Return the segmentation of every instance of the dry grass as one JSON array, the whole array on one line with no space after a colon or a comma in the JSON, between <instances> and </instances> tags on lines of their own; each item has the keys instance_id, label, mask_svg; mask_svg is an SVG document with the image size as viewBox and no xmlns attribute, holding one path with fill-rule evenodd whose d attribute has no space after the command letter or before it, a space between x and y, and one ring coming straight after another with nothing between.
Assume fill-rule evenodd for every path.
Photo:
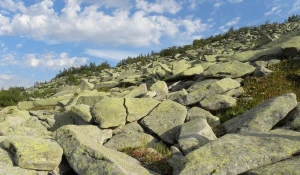
<instances>
[{"instance_id":1,"label":"dry grass","mask_svg":"<svg viewBox=\"0 0 300 175\"><path fill-rule=\"evenodd\" d=\"M245 79L243 87L245 91L244 97L251 97L254 99L250 101L238 100L237 106L233 108L226 111L219 111L217 115L220 119L222 123L243 113L246 111L271 98L282 95L285 93L294 92L297 96L297 100L300 101L300 62L293 61L289 59L283 61L279 64L269 67L273 72L272 74L266 77L258 78L249 76Z\"/></svg>"},{"instance_id":2,"label":"dry grass","mask_svg":"<svg viewBox=\"0 0 300 175\"><path fill-rule=\"evenodd\" d=\"M148 169L163 175L171 175L173 171L172 167L168 166L167 159L171 157L171 153L170 150L162 143L160 142L155 145L154 150L153 148L149 148L146 144L143 146L136 148L127 148L119 151L123 152L136 159L140 161L142 165Z\"/></svg>"}]
</instances>

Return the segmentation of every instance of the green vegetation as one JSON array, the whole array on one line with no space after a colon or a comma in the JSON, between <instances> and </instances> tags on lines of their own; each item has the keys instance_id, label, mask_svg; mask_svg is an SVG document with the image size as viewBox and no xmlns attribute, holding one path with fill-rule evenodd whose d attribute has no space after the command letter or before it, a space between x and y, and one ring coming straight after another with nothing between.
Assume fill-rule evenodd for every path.
<instances>
[{"instance_id":1,"label":"green vegetation","mask_svg":"<svg viewBox=\"0 0 300 175\"><path fill-rule=\"evenodd\" d=\"M146 144L140 147L136 148L127 148L119 151L123 152L136 159L140 161L143 166L151 170L163 175L171 175L173 171L172 167L168 166L167 159L171 157L171 153L169 149L161 142L160 142L155 145L155 151L147 146Z\"/></svg>"},{"instance_id":2,"label":"green vegetation","mask_svg":"<svg viewBox=\"0 0 300 175\"><path fill-rule=\"evenodd\" d=\"M280 64L269 67L273 72L272 74L266 77L259 78L255 77L249 77L244 80L243 87L245 91L244 97L251 97L254 99L249 101L241 99L242 100L238 100L237 105L233 108L226 111L219 111L217 115L220 119L222 123L243 113L246 111L271 98L282 95L282 94L292 92L297 95L297 101L300 101L300 62L294 61L289 59L281 62Z\"/></svg>"},{"instance_id":3,"label":"green vegetation","mask_svg":"<svg viewBox=\"0 0 300 175\"><path fill-rule=\"evenodd\" d=\"M284 21L287 22L296 22L300 21L300 16L298 13L297 15L293 14L292 16L288 17L288 19Z\"/></svg>"},{"instance_id":4,"label":"green vegetation","mask_svg":"<svg viewBox=\"0 0 300 175\"><path fill-rule=\"evenodd\" d=\"M25 93L25 89L22 87L12 87L7 90L2 89L0 92L0 106L3 107L16 105L19 101L25 100L27 97L27 95Z\"/></svg>"},{"instance_id":5,"label":"green vegetation","mask_svg":"<svg viewBox=\"0 0 300 175\"><path fill-rule=\"evenodd\" d=\"M69 80L73 83L77 83L75 82L74 81L74 74L80 74L90 76L94 75L93 74L93 73L102 71L102 70L111 68L111 67L107 62L103 62L103 63L97 66L95 63L91 63L88 65L83 65L79 67L71 67L67 69L63 69L65 70L59 72L59 74L57 74L55 78L59 78L62 77L67 76Z\"/></svg>"}]
</instances>

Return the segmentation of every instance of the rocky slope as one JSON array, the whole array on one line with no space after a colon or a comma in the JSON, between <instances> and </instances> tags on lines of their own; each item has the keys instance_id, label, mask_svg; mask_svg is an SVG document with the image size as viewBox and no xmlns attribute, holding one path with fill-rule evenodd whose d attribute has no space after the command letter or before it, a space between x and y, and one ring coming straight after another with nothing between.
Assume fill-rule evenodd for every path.
<instances>
[{"instance_id":1,"label":"rocky slope","mask_svg":"<svg viewBox=\"0 0 300 175\"><path fill-rule=\"evenodd\" d=\"M56 88L56 93L44 99L31 99L20 103L16 106L6 107L0 113L0 174L78 174L82 175L99 174L161 174L146 168L137 160L118 150L142 146L154 147L160 141L169 146L174 154L168 161L173 170L173 175L212 174L300 174L299 164L300 160L300 107L295 94L289 93L273 98L238 116L220 125L220 119L211 113L215 111L225 110L235 106L239 97L243 94L242 80L247 76L267 76L273 72L265 67L281 62L285 58L300 60L300 22L261 26L209 44L196 50L189 50L184 54L158 58L146 65L134 64L106 70L92 77L81 77L81 83L77 86L67 86L64 77L30 88L28 92L45 88ZM220 137L214 129L222 126L227 133ZM274 129L275 124L282 122L283 128Z\"/></svg>"}]
</instances>

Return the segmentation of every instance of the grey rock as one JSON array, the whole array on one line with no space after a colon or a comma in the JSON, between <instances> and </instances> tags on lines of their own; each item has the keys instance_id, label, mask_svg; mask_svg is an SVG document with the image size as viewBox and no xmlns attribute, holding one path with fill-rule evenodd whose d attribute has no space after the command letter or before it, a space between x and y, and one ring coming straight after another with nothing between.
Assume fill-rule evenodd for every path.
<instances>
[{"instance_id":1,"label":"grey rock","mask_svg":"<svg viewBox=\"0 0 300 175\"><path fill-rule=\"evenodd\" d=\"M143 167L142 167L138 161L123 153L102 146L102 143L98 143L98 139L97 138L102 136L87 133L85 132L80 132L76 131L76 129L69 126L65 126L57 130L56 135L56 139L59 144L64 150L64 154L74 171L79 174L83 175L96 174L94 175L113 174L119 174L125 175L129 174L136 175L144 174L146 175L151 173ZM94 171L99 170L101 171Z\"/></svg>"},{"instance_id":2,"label":"grey rock","mask_svg":"<svg viewBox=\"0 0 300 175\"><path fill-rule=\"evenodd\" d=\"M92 121L92 117L90 111L90 106L84 104L80 104L78 105L72 106L71 111L76 114L80 117L85 121L87 122L91 122Z\"/></svg>"},{"instance_id":3,"label":"grey rock","mask_svg":"<svg viewBox=\"0 0 300 175\"><path fill-rule=\"evenodd\" d=\"M47 170L51 171L57 168L61 161L63 151L60 147L54 140L48 139L28 137L9 137L1 143L4 148L9 150L13 150L14 158L14 162L19 166L26 169L43 170Z\"/></svg>"},{"instance_id":4,"label":"grey rock","mask_svg":"<svg viewBox=\"0 0 300 175\"><path fill-rule=\"evenodd\" d=\"M157 96L164 95L168 94L168 87L166 83L167 82L162 81L158 81L152 85L151 86L149 89L152 91L155 91L157 95Z\"/></svg>"},{"instance_id":5,"label":"grey rock","mask_svg":"<svg viewBox=\"0 0 300 175\"><path fill-rule=\"evenodd\" d=\"M123 150L127 148L147 147L154 147L155 143L157 142L155 138L154 137L150 135L145 133L141 133L133 132L134 133L129 133L116 135L112 137L109 141L104 144L105 147L118 150Z\"/></svg>"},{"instance_id":6,"label":"grey rock","mask_svg":"<svg viewBox=\"0 0 300 175\"><path fill-rule=\"evenodd\" d=\"M201 108L197 107L191 107L193 108L189 109L187 114L186 121L189 121L199 119L205 119L210 126L212 127L216 126L220 124L220 121L218 117L214 116L209 112Z\"/></svg>"},{"instance_id":7,"label":"grey rock","mask_svg":"<svg viewBox=\"0 0 300 175\"><path fill-rule=\"evenodd\" d=\"M230 96L226 95L215 94L213 95L207 96L207 97L200 101L200 103L201 107L210 111L214 111L223 110L234 107L236 104L236 99Z\"/></svg>"},{"instance_id":8,"label":"grey rock","mask_svg":"<svg viewBox=\"0 0 300 175\"><path fill-rule=\"evenodd\" d=\"M217 138L205 119L200 118L184 123L181 127L178 141L181 148L185 154L187 154L200 147L208 143L213 140L216 140Z\"/></svg>"},{"instance_id":9,"label":"grey rock","mask_svg":"<svg viewBox=\"0 0 300 175\"><path fill-rule=\"evenodd\" d=\"M227 132L231 133L234 132L249 132L266 131L271 130L273 126L274 126L288 114L291 110L295 108L297 104L296 95L292 93L288 93L281 96L270 99L252 109L247 111L243 114L232 119L224 123L224 126Z\"/></svg>"},{"instance_id":10,"label":"grey rock","mask_svg":"<svg viewBox=\"0 0 300 175\"><path fill-rule=\"evenodd\" d=\"M300 152L300 133L291 131L281 130L276 130L264 133L254 133L232 134L228 134L214 141L207 144L192 152L186 156L184 162L187 162L181 168L181 172L175 174L190 175L197 174L201 175L210 174L217 174L221 175L230 174L239 174L257 168L271 164L288 158L295 154Z\"/></svg>"},{"instance_id":11,"label":"grey rock","mask_svg":"<svg viewBox=\"0 0 300 175\"><path fill-rule=\"evenodd\" d=\"M183 124L187 114L187 111L185 107L177 103L172 101L167 100L163 102L160 105L152 111L146 117L141 120L141 124L145 127L149 129L156 134L162 139L166 142L171 144L175 142L176 140L176 136L179 132L179 127Z\"/></svg>"},{"instance_id":12,"label":"grey rock","mask_svg":"<svg viewBox=\"0 0 300 175\"><path fill-rule=\"evenodd\" d=\"M124 99L118 98L104 98L99 102L92 107L91 113L96 122L100 124L100 128L106 128L115 127L121 125L125 125L126 121L127 114L124 105Z\"/></svg>"},{"instance_id":13,"label":"grey rock","mask_svg":"<svg viewBox=\"0 0 300 175\"><path fill-rule=\"evenodd\" d=\"M251 74L255 69L256 68L252 66L247 63L242 63L238 61L232 61L228 62L217 64L212 65L202 73L205 77L209 77L226 78L235 78L242 77L248 74Z\"/></svg>"},{"instance_id":14,"label":"grey rock","mask_svg":"<svg viewBox=\"0 0 300 175\"><path fill-rule=\"evenodd\" d=\"M129 123L125 125L120 126L114 130L113 129L113 133L114 135L123 134L128 134L136 132L139 133L143 133L144 131L142 127L136 122L131 122L133 123Z\"/></svg>"},{"instance_id":15,"label":"grey rock","mask_svg":"<svg viewBox=\"0 0 300 175\"><path fill-rule=\"evenodd\" d=\"M125 119L129 122L133 122L138 120L144 117L152 111L160 102L156 100L152 99L140 98L126 98L125 100L125 104L127 111L127 119Z\"/></svg>"}]
</instances>

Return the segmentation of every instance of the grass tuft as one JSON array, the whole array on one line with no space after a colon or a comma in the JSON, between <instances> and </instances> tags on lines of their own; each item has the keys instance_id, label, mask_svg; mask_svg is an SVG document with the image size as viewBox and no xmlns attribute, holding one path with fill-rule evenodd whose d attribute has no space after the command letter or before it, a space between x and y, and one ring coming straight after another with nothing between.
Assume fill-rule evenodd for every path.
<instances>
[{"instance_id":1,"label":"grass tuft","mask_svg":"<svg viewBox=\"0 0 300 175\"><path fill-rule=\"evenodd\" d=\"M244 79L243 87L246 93L238 101L236 106L228 110L224 111L218 111L217 115L220 119L221 123L223 123L230 119L231 119L239 115L265 101L271 98L279 96L285 93L289 93L291 92L295 93L299 102L300 98L300 62L294 61L290 59L287 59L276 65L269 67L268 68L274 72L270 76L264 77L259 78L250 76ZM246 98L252 98L252 100L243 100Z\"/></svg>"}]
</instances>

